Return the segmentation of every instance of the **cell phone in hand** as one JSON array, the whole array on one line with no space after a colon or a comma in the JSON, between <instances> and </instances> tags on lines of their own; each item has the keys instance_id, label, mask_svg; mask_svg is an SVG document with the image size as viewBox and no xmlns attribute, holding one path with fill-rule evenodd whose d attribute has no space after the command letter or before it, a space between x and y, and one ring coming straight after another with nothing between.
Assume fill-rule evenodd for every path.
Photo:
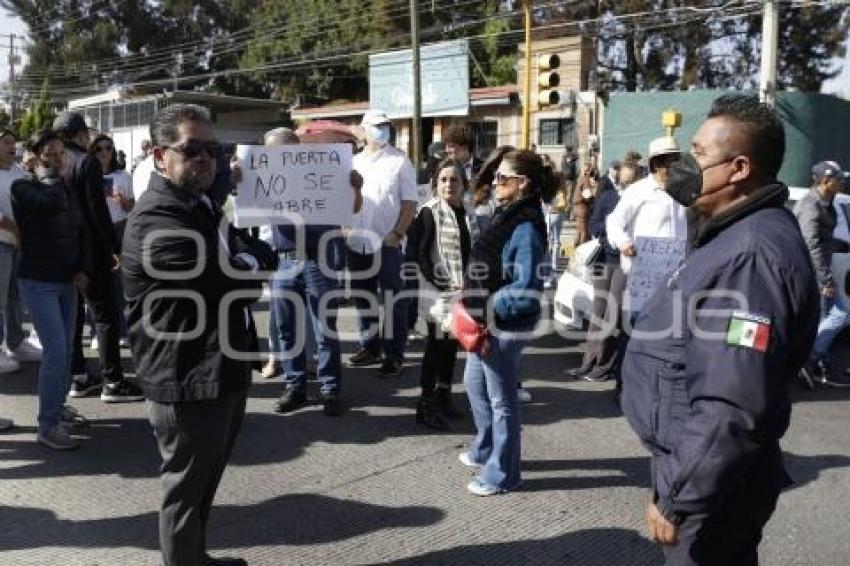
<instances>
[{"instance_id":1,"label":"cell phone in hand","mask_svg":"<svg viewBox=\"0 0 850 566\"><path fill-rule=\"evenodd\" d=\"M104 196L108 198L113 196L114 187L114 183L112 177L103 177L103 188Z\"/></svg>"}]
</instances>

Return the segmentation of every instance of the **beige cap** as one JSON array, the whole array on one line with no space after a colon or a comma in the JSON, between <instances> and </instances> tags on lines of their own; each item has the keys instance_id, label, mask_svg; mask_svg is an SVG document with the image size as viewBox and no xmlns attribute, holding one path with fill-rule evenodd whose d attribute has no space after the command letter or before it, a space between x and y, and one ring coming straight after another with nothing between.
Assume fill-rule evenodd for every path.
<instances>
[{"instance_id":1,"label":"beige cap","mask_svg":"<svg viewBox=\"0 0 850 566\"><path fill-rule=\"evenodd\" d=\"M665 136L663 137L657 138L651 141L649 145L649 160L657 156L668 154L674 154L682 153L675 139L670 136Z\"/></svg>"}]
</instances>

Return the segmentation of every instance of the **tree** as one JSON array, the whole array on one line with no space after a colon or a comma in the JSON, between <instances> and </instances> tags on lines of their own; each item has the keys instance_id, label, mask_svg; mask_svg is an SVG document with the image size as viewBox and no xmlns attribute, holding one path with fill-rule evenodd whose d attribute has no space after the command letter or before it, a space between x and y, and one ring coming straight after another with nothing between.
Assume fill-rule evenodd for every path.
<instances>
[{"instance_id":1,"label":"tree","mask_svg":"<svg viewBox=\"0 0 850 566\"><path fill-rule=\"evenodd\" d=\"M44 128L51 126L55 117L55 113L50 104L50 93L49 84L46 79L42 85L41 91L38 100L31 104L28 109L21 118L18 128L19 138L26 139L36 132Z\"/></svg>"}]
</instances>

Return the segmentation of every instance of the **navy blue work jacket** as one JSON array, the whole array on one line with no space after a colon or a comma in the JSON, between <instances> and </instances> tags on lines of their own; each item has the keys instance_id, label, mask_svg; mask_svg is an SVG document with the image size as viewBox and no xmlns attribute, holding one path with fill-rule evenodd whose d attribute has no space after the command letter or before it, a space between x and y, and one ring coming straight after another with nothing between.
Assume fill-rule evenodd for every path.
<instances>
[{"instance_id":1,"label":"navy blue work jacket","mask_svg":"<svg viewBox=\"0 0 850 566\"><path fill-rule=\"evenodd\" d=\"M737 483L752 475L754 466L764 470L766 458L774 462L769 479L787 478L780 460L778 442L789 426L791 407L788 388L809 354L818 325L819 296L811 260L795 218L782 206L788 194L784 185L776 184L757 190L747 204L703 227L687 260L647 302L639 316L623 362L622 406L629 423L652 455L652 480L659 512L676 523L690 513L711 513Z\"/></svg>"}]
</instances>

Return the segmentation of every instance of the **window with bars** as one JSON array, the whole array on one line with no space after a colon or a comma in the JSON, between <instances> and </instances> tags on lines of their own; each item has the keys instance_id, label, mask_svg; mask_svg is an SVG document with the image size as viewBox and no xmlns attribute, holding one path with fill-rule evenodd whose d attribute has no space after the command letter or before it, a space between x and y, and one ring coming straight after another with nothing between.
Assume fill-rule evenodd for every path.
<instances>
[{"instance_id":1,"label":"window with bars","mask_svg":"<svg viewBox=\"0 0 850 566\"><path fill-rule=\"evenodd\" d=\"M486 158L498 145L498 121L489 120L488 121L472 122L469 124L473 131L474 135L474 143L473 150L480 158Z\"/></svg>"},{"instance_id":2,"label":"window with bars","mask_svg":"<svg viewBox=\"0 0 850 566\"><path fill-rule=\"evenodd\" d=\"M576 126L574 118L562 118L560 119L540 119L538 123L538 146L562 146L566 144L576 144Z\"/></svg>"}]
</instances>

